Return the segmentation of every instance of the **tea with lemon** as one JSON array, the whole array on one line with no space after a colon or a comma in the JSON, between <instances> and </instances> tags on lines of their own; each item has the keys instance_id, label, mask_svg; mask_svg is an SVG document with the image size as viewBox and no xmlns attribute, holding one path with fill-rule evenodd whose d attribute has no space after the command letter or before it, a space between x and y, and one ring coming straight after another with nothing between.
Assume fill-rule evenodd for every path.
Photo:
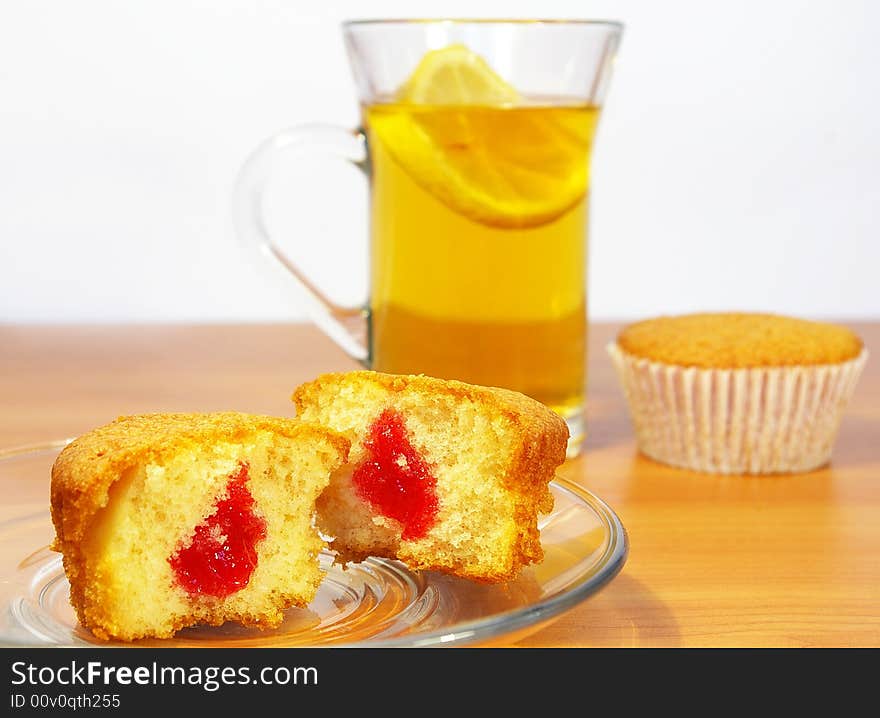
<instances>
[{"instance_id":1,"label":"tea with lemon","mask_svg":"<svg viewBox=\"0 0 880 718\"><path fill-rule=\"evenodd\" d=\"M568 418L579 414L583 401L586 347L586 238L589 155L598 115L597 107L522 97L465 47L455 46L428 54L396 97L364 108L364 123L371 154L372 208L370 338L372 369L394 373L419 373L518 390L541 401Z\"/></svg>"}]
</instances>

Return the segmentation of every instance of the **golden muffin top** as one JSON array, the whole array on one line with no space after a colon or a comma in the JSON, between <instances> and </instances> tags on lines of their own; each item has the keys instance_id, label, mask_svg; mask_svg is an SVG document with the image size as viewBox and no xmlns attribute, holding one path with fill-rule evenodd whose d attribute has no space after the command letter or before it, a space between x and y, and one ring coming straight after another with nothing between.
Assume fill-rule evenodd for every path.
<instances>
[{"instance_id":1,"label":"golden muffin top","mask_svg":"<svg viewBox=\"0 0 880 718\"><path fill-rule=\"evenodd\" d=\"M708 313L650 319L627 326L618 336L618 345L624 352L661 363L704 368L738 368L828 364L839 363L855 358L862 350L862 341L851 330L837 325L766 314L732 313Z\"/></svg>"}]
</instances>

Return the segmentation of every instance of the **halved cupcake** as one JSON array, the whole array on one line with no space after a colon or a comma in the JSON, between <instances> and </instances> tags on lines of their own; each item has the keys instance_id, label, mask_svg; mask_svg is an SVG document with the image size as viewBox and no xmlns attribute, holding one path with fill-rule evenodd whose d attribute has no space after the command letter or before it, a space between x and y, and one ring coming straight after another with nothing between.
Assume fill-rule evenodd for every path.
<instances>
[{"instance_id":1,"label":"halved cupcake","mask_svg":"<svg viewBox=\"0 0 880 718\"><path fill-rule=\"evenodd\" d=\"M53 548L63 553L64 568L71 585L70 599L81 623L99 638L129 640L147 637L170 637L179 629L199 623L218 625L228 620L265 628L280 625L285 609L311 602L322 576L317 556L325 544L314 527L316 498L348 456L349 441L331 431L294 420L229 412L204 414L155 414L124 417L81 436L63 450L52 468L51 507L56 536Z\"/></svg>"},{"instance_id":2,"label":"halved cupcake","mask_svg":"<svg viewBox=\"0 0 880 718\"><path fill-rule=\"evenodd\" d=\"M360 371L325 375L297 388L293 396L299 418L336 430L352 442L348 471L336 471L318 501L318 527L333 539L330 545L344 562L375 556L399 559L415 570L431 569L489 583L513 579L524 566L543 559L537 514L549 512L554 502L548 485L565 456L568 433L564 420L544 405L517 392L427 377Z\"/></svg>"}]
</instances>

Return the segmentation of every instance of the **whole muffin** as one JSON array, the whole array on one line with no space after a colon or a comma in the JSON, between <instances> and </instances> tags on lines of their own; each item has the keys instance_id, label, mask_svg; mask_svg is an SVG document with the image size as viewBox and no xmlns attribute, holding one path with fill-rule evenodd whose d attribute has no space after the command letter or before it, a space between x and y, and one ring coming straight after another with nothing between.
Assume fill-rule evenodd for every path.
<instances>
[{"instance_id":1,"label":"whole muffin","mask_svg":"<svg viewBox=\"0 0 880 718\"><path fill-rule=\"evenodd\" d=\"M828 462L843 414L868 355L859 336L843 326L768 314L718 313L655 318L627 326L608 348L629 404L639 449L650 458L667 464L706 472L732 474L760 474L809 471Z\"/></svg>"}]
</instances>

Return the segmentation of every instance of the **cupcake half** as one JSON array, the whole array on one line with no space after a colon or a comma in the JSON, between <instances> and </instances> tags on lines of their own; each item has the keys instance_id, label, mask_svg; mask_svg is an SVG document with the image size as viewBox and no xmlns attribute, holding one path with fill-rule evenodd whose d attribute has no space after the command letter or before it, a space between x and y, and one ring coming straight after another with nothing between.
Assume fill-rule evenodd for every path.
<instances>
[{"instance_id":1,"label":"cupcake half","mask_svg":"<svg viewBox=\"0 0 880 718\"><path fill-rule=\"evenodd\" d=\"M828 463L842 417L867 359L867 352L858 336L845 327L772 315L732 314L698 314L652 319L627 326L608 348L627 399L640 451L652 459L671 465L705 472L731 474L758 474L804 472Z\"/></svg>"}]
</instances>

